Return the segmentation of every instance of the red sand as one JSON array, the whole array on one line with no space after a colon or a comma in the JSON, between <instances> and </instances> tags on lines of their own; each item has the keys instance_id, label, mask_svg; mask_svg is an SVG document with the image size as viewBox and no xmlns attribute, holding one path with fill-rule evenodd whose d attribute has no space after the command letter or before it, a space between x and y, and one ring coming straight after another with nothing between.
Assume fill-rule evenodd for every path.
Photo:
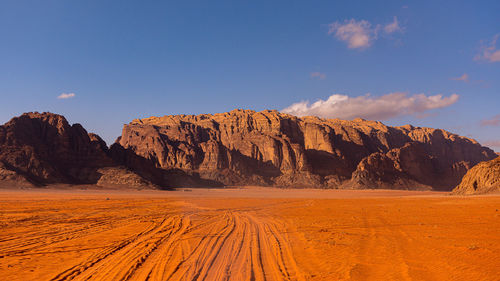
<instances>
[{"instance_id":1,"label":"red sand","mask_svg":"<svg viewBox=\"0 0 500 281\"><path fill-rule=\"evenodd\" d=\"M251 187L243 189L205 189L169 191L51 190L0 190L0 279L11 280L498 280L500 270L500 196L465 197L451 196L445 193L400 191L290 190Z\"/></svg>"}]
</instances>

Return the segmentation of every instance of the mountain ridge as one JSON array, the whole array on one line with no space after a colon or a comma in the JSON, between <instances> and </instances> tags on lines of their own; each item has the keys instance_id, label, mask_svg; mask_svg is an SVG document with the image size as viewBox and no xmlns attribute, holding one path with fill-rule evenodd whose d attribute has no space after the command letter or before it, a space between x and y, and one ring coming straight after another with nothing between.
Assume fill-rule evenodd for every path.
<instances>
[{"instance_id":1,"label":"mountain ridge","mask_svg":"<svg viewBox=\"0 0 500 281\"><path fill-rule=\"evenodd\" d=\"M353 189L376 188L430 190L450 190L457 185L468 170L479 162L490 160L498 156L490 149L482 146L474 140L439 129L415 127L410 125L396 127L386 126L382 122L365 120L358 118L353 120L325 119L314 117L298 117L271 110L257 112L252 110L235 110L225 113L193 115L170 115L133 120L123 127L122 135L109 148L99 136L88 132L79 124L69 124L64 116L51 113L30 112L14 118L0 127L0 181L14 183L18 185L44 185L57 183L80 184L95 184L99 186L129 186L139 188L189 187L241 185L255 185L304 188L348 188Z\"/></svg>"},{"instance_id":2,"label":"mountain ridge","mask_svg":"<svg viewBox=\"0 0 500 281\"><path fill-rule=\"evenodd\" d=\"M155 167L163 169L177 169L199 174L201 178L218 181L225 185L254 184L280 186L340 188L390 187L400 189L413 189L416 182L424 189L451 190L460 180L467 170L479 162L492 159L495 154L491 149L481 146L477 141L439 129L416 127L409 125L394 127L386 126L380 121L328 119L313 117L298 117L271 110L257 111L237 109L226 113L191 115L169 115L136 119L124 125L121 137L117 140L117 144L154 163ZM393 149L400 150L410 143L420 143L405 148L403 154L397 151L383 157L386 164L384 175L378 175L379 166L365 165L376 162L367 159L377 153L386 154ZM409 159L422 160L413 168L436 172L430 181L423 175L411 174ZM418 149L428 157L418 158Z\"/></svg>"}]
</instances>

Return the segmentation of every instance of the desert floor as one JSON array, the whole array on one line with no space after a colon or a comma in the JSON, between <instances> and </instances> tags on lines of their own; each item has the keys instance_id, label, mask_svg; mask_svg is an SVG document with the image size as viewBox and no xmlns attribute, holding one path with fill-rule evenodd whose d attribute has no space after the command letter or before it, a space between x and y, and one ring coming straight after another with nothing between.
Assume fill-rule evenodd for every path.
<instances>
[{"instance_id":1,"label":"desert floor","mask_svg":"<svg viewBox=\"0 0 500 281\"><path fill-rule=\"evenodd\" d=\"M0 280L271 280L500 280L500 196L457 197L443 193L392 191L285 190L249 187L236 189L183 189L175 191L47 190L0 190Z\"/></svg>"}]
</instances>

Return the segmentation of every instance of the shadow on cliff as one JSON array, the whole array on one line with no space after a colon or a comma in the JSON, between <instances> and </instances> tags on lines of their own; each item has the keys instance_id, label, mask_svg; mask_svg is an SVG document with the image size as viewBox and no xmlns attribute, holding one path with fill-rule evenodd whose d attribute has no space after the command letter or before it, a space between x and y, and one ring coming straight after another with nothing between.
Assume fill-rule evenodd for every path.
<instances>
[{"instance_id":1,"label":"shadow on cliff","mask_svg":"<svg viewBox=\"0 0 500 281\"><path fill-rule=\"evenodd\" d=\"M31 185L37 187L41 187L45 186L44 182L36 177L6 162L2 161L0 161L0 169L2 168L8 171L11 171L15 173L26 181L26 185Z\"/></svg>"},{"instance_id":2,"label":"shadow on cliff","mask_svg":"<svg viewBox=\"0 0 500 281\"><path fill-rule=\"evenodd\" d=\"M274 177L279 176L281 173L280 169L273 164L272 161L261 161L257 159L247 156L243 154L239 151L231 148L230 153L233 161L232 162L234 167L230 167L231 169L239 171L244 174L249 175L255 174L265 179L268 179Z\"/></svg>"},{"instance_id":3,"label":"shadow on cliff","mask_svg":"<svg viewBox=\"0 0 500 281\"><path fill-rule=\"evenodd\" d=\"M189 173L179 169L167 169L158 168L151 160L138 155L132 149L126 149L117 143L113 143L108 151L110 156L117 164L122 165L132 170L139 175L157 185L162 189L168 189L180 187L210 187L215 188L220 187L224 187L224 184L219 181L201 178L199 174L195 172L191 172Z\"/></svg>"},{"instance_id":4,"label":"shadow on cliff","mask_svg":"<svg viewBox=\"0 0 500 281\"><path fill-rule=\"evenodd\" d=\"M306 149L306 155L308 160L314 173L319 175L323 177L334 174L339 176L345 179L350 178L352 173L356 168L357 163L351 163L332 153L325 151L318 150L312 149Z\"/></svg>"}]
</instances>

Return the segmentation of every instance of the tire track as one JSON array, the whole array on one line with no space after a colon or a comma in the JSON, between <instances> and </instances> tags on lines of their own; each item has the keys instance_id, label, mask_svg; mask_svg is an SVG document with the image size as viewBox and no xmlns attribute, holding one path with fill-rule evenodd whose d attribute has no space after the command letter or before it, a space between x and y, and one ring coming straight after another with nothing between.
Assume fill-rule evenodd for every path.
<instances>
[{"instance_id":1,"label":"tire track","mask_svg":"<svg viewBox=\"0 0 500 281\"><path fill-rule=\"evenodd\" d=\"M160 227L160 224L156 224L142 232L126 239L122 241L115 245L113 245L102 251L95 254L90 258L84 262L80 264L74 266L60 273L50 280L53 281L60 280L58 281L67 280L73 280L82 273L108 258L111 255L119 251L128 245L151 232L154 231Z\"/></svg>"},{"instance_id":2,"label":"tire track","mask_svg":"<svg viewBox=\"0 0 500 281\"><path fill-rule=\"evenodd\" d=\"M243 280L253 281L276 280L301 281L306 280L296 263L283 224L270 217L259 216L248 211L237 211L220 210L197 212L165 218L162 223L96 255L91 259L68 269L55 276L51 281L74 280L190 280L194 281L211 280Z\"/></svg>"}]
</instances>

